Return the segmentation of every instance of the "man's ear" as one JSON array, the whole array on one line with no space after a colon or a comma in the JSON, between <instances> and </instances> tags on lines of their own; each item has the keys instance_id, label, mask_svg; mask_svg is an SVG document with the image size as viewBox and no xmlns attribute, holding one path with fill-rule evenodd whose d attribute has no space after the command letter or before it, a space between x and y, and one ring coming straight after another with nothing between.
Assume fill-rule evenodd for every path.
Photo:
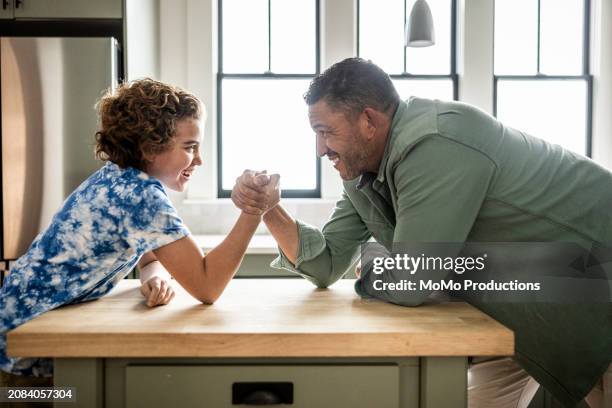
<instances>
[{"instance_id":1,"label":"man's ear","mask_svg":"<svg viewBox=\"0 0 612 408\"><path fill-rule=\"evenodd\" d=\"M367 106L362 112L363 126L363 130L364 130L368 140L373 138L379 125L380 113L374 109Z\"/></svg>"}]
</instances>

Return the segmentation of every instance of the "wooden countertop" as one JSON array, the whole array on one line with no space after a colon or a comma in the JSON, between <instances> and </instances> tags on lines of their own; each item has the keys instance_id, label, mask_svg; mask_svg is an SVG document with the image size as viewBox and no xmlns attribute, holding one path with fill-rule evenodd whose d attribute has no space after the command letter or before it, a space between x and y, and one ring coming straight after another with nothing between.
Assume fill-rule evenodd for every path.
<instances>
[{"instance_id":1,"label":"wooden countertop","mask_svg":"<svg viewBox=\"0 0 612 408\"><path fill-rule=\"evenodd\" d=\"M362 300L353 291L354 280L341 280L328 289L317 289L303 279L234 279L217 302L210 306L199 303L174 282L178 294L169 305L153 308L146 307L137 280L123 280L111 293L99 300L77 305L66 306L44 314L8 333L8 353L13 356L66 357L372 357L510 355L514 353L513 332L465 302L449 302L409 308L372 300Z\"/></svg>"}]
</instances>

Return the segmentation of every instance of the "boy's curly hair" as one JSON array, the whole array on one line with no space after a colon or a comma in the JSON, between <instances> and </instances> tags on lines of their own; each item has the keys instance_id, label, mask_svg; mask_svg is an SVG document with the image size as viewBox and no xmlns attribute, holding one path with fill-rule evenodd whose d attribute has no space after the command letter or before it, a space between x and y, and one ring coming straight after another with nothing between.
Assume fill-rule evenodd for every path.
<instances>
[{"instance_id":1,"label":"boy's curly hair","mask_svg":"<svg viewBox=\"0 0 612 408\"><path fill-rule=\"evenodd\" d=\"M145 171L148 157L165 151L173 145L177 122L182 119L190 118L199 119L205 115L201 104L197 97L181 89L149 78L122 83L114 92L108 89L97 105L100 117L100 129L95 133L96 144L95 151L97 159L114 162L122 168L133 167Z\"/></svg>"}]
</instances>

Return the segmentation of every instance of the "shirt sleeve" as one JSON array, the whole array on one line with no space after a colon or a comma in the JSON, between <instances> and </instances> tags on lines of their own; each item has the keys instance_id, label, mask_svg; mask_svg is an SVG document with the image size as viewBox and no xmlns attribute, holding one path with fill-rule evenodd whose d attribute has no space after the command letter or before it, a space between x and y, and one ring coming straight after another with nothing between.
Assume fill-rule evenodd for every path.
<instances>
[{"instance_id":1,"label":"shirt sleeve","mask_svg":"<svg viewBox=\"0 0 612 408\"><path fill-rule=\"evenodd\" d=\"M401 244L410 243L464 243L474 224L495 173L496 167L493 161L479 151L440 136L430 136L417 145L398 165L393 175L397 193L397 202L396 225L393 241L393 252L401 252ZM429 295L431 291L374 290L373 285L375 280L392 283L404 280L413 280L417 283L427 273L427 279L439 280L449 276L446 271L428 271L411 275L401 270L390 270L378 275L362 269L362 277L356 284L356 290L361 296L378 298L393 303L412 306L422 303ZM457 254L445 254L453 256Z\"/></svg>"},{"instance_id":2,"label":"shirt sleeve","mask_svg":"<svg viewBox=\"0 0 612 408\"><path fill-rule=\"evenodd\" d=\"M144 186L139 194L135 191L129 203L125 205L125 218L124 239L139 255L166 245L191 234L183 222L161 185L152 183Z\"/></svg>"},{"instance_id":3,"label":"shirt sleeve","mask_svg":"<svg viewBox=\"0 0 612 408\"><path fill-rule=\"evenodd\" d=\"M359 257L360 244L367 241L371 235L347 195L343 193L342 198L338 201L330 218L321 230L297 220L299 243L298 255L294 266L279 248L280 256L272 262L271 266L278 269L282 269L299 274L319 287L327 287L339 279L355 265Z\"/></svg>"}]
</instances>

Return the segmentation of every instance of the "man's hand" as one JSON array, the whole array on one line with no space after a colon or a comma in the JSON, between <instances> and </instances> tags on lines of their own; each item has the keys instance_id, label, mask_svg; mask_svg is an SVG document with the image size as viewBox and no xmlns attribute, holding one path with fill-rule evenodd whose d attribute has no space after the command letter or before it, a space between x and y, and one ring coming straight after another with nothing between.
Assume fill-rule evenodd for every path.
<instances>
[{"instance_id":1,"label":"man's hand","mask_svg":"<svg viewBox=\"0 0 612 408\"><path fill-rule=\"evenodd\" d=\"M280 188L279 184L280 176L277 174L267 175L266 171L258 172L250 170L245 170L241 176L236 179L236 183L232 191L231 196L233 203L245 213L256 215L262 215L278 204L280 200Z\"/></svg>"},{"instance_id":2,"label":"man's hand","mask_svg":"<svg viewBox=\"0 0 612 408\"><path fill-rule=\"evenodd\" d=\"M360 279L361 271L361 261L359 261L356 266L355 269L355 274L358 279Z\"/></svg>"},{"instance_id":3,"label":"man's hand","mask_svg":"<svg viewBox=\"0 0 612 408\"><path fill-rule=\"evenodd\" d=\"M141 285L140 290L145 298L148 307L153 307L159 305L166 305L175 297L175 293L168 281L155 276L154 276Z\"/></svg>"}]
</instances>

